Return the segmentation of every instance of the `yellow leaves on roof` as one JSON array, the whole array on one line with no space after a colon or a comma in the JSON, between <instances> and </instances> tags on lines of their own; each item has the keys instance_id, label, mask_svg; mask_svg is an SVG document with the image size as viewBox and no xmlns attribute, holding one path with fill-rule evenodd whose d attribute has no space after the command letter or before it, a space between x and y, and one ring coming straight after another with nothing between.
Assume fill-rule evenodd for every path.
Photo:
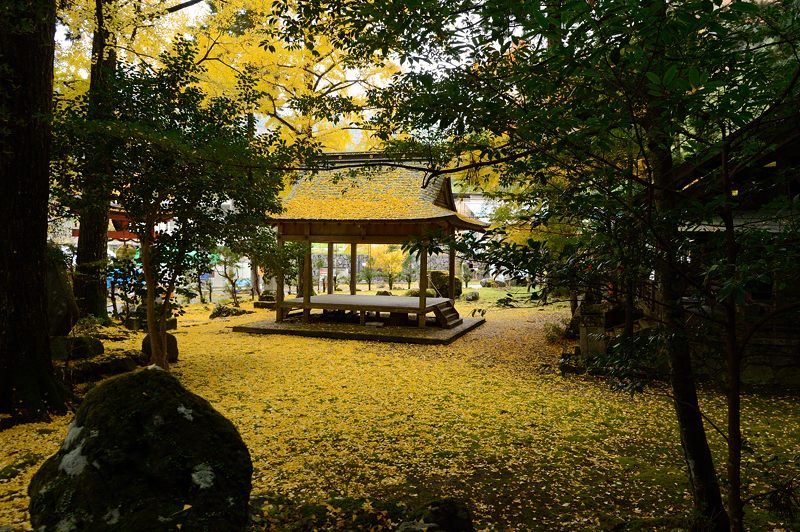
<instances>
[{"instance_id":1,"label":"yellow leaves on roof","mask_svg":"<svg viewBox=\"0 0 800 532\"><path fill-rule=\"evenodd\" d=\"M434 202L443 186L448 186L443 176L432 180L426 188L422 188L423 173L399 168L382 168L377 170L371 169L352 172L341 170L324 171L312 176L303 177L284 195L284 212L273 217L278 220L428 220L438 218L456 218L473 226L480 223L455 211L438 206Z\"/></svg>"},{"instance_id":2,"label":"yellow leaves on roof","mask_svg":"<svg viewBox=\"0 0 800 532\"><path fill-rule=\"evenodd\" d=\"M390 197L380 201L372 199L354 198L318 198L300 197L287 202L285 212L275 217L281 219L369 220L394 220L425 219L449 216L455 214L431 204L426 205L409 198L398 198Z\"/></svg>"}]
</instances>

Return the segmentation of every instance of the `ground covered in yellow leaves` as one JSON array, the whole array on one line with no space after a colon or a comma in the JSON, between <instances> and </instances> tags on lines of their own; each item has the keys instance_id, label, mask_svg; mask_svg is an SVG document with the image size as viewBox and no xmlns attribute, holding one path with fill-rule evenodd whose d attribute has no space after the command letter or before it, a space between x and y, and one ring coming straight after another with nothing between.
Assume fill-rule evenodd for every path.
<instances>
[{"instance_id":1,"label":"ground covered in yellow leaves","mask_svg":"<svg viewBox=\"0 0 800 532\"><path fill-rule=\"evenodd\" d=\"M657 528L662 517L686 515L692 509L673 413L665 388L653 387L638 397L612 391L602 380L560 375L556 368L561 348L545 342L545 324L563 320L564 309L520 308L489 311L486 324L448 346L425 346L233 333L230 327L267 317L267 312L208 321L209 310L196 304L181 319L177 333L182 359L171 369L188 388L202 396L236 424L250 450L254 466L253 496L261 509L256 529L309 529L316 523L324 528L345 530L396 525L396 516L432 498L453 497L466 501L474 512L477 527L489 530L595 530L637 520ZM795 397L747 395L744 399L744 423L748 445L754 452L746 454L747 498L770 488L767 472L786 473L800 451L800 414ZM44 424L26 425L0 432L0 523L22 528L26 520L26 485L38 465L61 445L70 416ZM764 509L767 499L757 499L748 512L748 524L755 529L788 529L792 526ZM724 399L710 390L701 396L712 420L723 426ZM718 467L724 467L724 442L718 434L710 434ZM142 339L136 335L121 343L134 348Z\"/></svg>"}]
</instances>

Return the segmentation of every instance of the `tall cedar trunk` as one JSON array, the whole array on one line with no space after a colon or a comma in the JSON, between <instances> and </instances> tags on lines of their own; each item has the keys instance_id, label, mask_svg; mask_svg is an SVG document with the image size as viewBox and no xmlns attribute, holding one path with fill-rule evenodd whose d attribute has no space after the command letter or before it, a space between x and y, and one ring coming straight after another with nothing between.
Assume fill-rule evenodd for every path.
<instances>
[{"instance_id":1,"label":"tall cedar trunk","mask_svg":"<svg viewBox=\"0 0 800 532\"><path fill-rule=\"evenodd\" d=\"M672 215L678 204L677 196L671 189L672 158L663 131L659 126L659 109L651 106L651 126L648 130L649 144L656 204L656 212L659 217L658 258L655 268L660 290L658 301L662 310L662 320L667 336L666 348L670 362L670 374L673 397L682 445L695 505L704 529L723 532L729 529L729 519L722 502L720 490L699 406L686 328L686 316L682 301L683 293L683 283L677 250L672 246L680 240L679 228Z\"/></svg>"},{"instance_id":2,"label":"tall cedar trunk","mask_svg":"<svg viewBox=\"0 0 800 532\"><path fill-rule=\"evenodd\" d=\"M168 369L168 360L165 347L166 336L162 316L156 313L156 299L158 284L155 273L155 268L152 257L152 241L153 227L148 225L144 234L140 235L142 268L145 276L146 292L146 302L147 330L150 341L151 355L150 362L166 370Z\"/></svg>"},{"instance_id":3,"label":"tall cedar trunk","mask_svg":"<svg viewBox=\"0 0 800 532\"><path fill-rule=\"evenodd\" d=\"M0 22L0 178L0 196L4 205L0 209L0 415L0 422L15 422L48 419L48 412L65 412L65 391L54 374L51 358L47 323L45 286L49 175L49 162L51 131L49 119L52 107L55 13L55 1L36 1L6 0Z\"/></svg>"},{"instance_id":4,"label":"tall cedar trunk","mask_svg":"<svg viewBox=\"0 0 800 532\"><path fill-rule=\"evenodd\" d=\"M82 315L90 315L103 318L107 317L106 263L107 259L107 237L110 195L110 176L112 169L110 146L100 139L93 153L87 154L83 187L81 191L81 206L79 220L80 230L76 255L75 296ZM110 82L114 75L117 58L109 46L112 37L105 25L104 5L111 0L95 0L95 18L96 28L93 35L92 58L88 96L88 113L90 119L104 119L111 116Z\"/></svg>"}]
</instances>

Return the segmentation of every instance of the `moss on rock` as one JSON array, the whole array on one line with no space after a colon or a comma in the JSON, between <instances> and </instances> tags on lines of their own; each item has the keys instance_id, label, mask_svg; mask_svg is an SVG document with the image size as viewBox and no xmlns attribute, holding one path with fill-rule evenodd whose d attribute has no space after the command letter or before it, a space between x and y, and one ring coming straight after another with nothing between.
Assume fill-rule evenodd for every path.
<instances>
[{"instance_id":1,"label":"moss on rock","mask_svg":"<svg viewBox=\"0 0 800 532\"><path fill-rule=\"evenodd\" d=\"M252 468L249 453L235 427L205 400L183 388L173 376L161 370L148 368L107 380L90 391L78 412L61 449L44 463L29 485L31 524L38 529L106 530L112 525L119 530L231 530L243 530L247 524Z\"/></svg>"}]
</instances>

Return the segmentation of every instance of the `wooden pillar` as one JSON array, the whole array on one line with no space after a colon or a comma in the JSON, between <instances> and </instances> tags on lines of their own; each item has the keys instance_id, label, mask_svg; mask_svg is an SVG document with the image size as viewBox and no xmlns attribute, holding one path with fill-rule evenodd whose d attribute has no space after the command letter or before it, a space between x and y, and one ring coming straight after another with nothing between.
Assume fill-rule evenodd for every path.
<instances>
[{"instance_id":1,"label":"wooden pillar","mask_svg":"<svg viewBox=\"0 0 800 532\"><path fill-rule=\"evenodd\" d=\"M450 246L449 253L449 276L448 289L449 297L454 303L455 297L455 284L456 276L455 269L456 257L454 248Z\"/></svg>"},{"instance_id":2,"label":"wooden pillar","mask_svg":"<svg viewBox=\"0 0 800 532\"><path fill-rule=\"evenodd\" d=\"M350 294L355 296L356 292L357 272L357 243L354 242L350 244Z\"/></svg>"},{"instance_id":3,"label":"wooden pillar","mask_svg":"<svg viewBox=\"0 0 800 532\"><path fill-rule=\"evenodd\" d=\"M328 243L327 266L328 269L327 274L327 294L333 294L335 289L334 282L334 243Z\"/></svg>"},{"instance_id":4,"label":"wooden pillar","mask_svg":"<svg viewBox=\"0 0 800 532\"><path fill-rule=\"evenodd\" d=\"M307 249L304 256L303 267L304 288L303 293L303 322L307 324L310 320L310 311L311 293L313 288L312 283L312 268L311 243L309 240Z\"/></svg>"},{"instance_id":5,"label":"wooden pillar","mask_svg":"<svg viewBox=\"0 0 800 532\"><path fill-rule=\"evenodd\" d=\"M425 327L426 315L425 309L426 305L427 291L428 286L427 281L427 245L422 245L420 252L419 286L419 308L420 310L417 315L419 327Z\"/></svg>"},{"instance_id":6,"label":"wooden pillar","mask_svg":"<svg viewBox=\"0 0 800 532\"><path fill-rule=\"evenodd\" d=\"M278 271L276 275L276 292L275 296L276 300L276 322L283 322L284 314L283 304L284 300L284 275L282 271ZM278 235L277 244L278 255L282 256L284 244L283 238Z\"/></svg>"}]
</instances>

